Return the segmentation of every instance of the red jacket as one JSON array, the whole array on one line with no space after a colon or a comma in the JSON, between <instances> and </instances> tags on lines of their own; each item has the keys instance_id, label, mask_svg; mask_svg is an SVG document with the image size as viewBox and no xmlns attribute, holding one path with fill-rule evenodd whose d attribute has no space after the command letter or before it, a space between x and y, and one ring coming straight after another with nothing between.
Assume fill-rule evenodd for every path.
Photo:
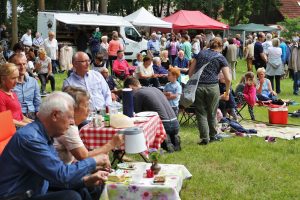
<instances>
[{"instance_id":1,"label":"red jacket","mask_svg":"<svg viewBox=\"0 0 300 200\"><path fill-rule=\"evenodd\" d=\"M120 74L124 73L126 78L127 76L132 75L135 70L135 67L134 66L130 66L126 60L125 59L119 60L121 59L116 59L113 63L113 70L116 75L122 75Z\"/></svg>"},{"instance_id":2,"label":"red jacket","mask_svg":"<svg viewBox=\"0 0 300 200\"><path fill-rule=\"evenodd\" d=\"M245 84L244 90L243 92L245 100L247 103L248 104L252 106L254 106L256 102L256 87L254 85L250 86L247 84Z\"/></svg>"}]
</instances>

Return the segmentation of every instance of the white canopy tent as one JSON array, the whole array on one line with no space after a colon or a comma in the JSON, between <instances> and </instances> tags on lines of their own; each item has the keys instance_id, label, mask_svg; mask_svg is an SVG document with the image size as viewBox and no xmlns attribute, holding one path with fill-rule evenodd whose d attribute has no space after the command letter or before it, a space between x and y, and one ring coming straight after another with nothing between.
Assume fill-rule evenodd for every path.
<instances>
[{"instance_id":1,"label":"white canopy tent","mask_svg":"<svg viewBox=\"0 0 300 200\"><path fill-rule=\"evenodd\" d=\"M172 28L172 23L166 22L156 17L149 12L143 7L140 8L140 9L129 15L123 18L125 19L134 25L137 26L155 27L160 28Z\"/></svg>"}]
</instances>

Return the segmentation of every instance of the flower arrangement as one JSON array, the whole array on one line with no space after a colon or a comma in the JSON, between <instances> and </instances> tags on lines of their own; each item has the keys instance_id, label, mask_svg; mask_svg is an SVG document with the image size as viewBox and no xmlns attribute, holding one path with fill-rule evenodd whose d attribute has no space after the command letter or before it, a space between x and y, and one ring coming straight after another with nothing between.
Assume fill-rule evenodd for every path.
<instances>
[{"instance_id":1,"label":"flower arrangement","mask_svg":"<svg viewBox=\"0 0 300 200\"><path fill-rule=\"evenodd\" d=\"M161 153L162 152L160 152L156 149L150 149L149 152L149 158L152 163L151 168L150 168L156 176L158 174L161 169L161 166L158 165L158 161L160 157Z\"/></svg>"},{"instance_id":2,"label":"flower arrangement","mask_svg":"<svg viewBox=\"0 0 300 200\"><path fill-rule=\"evenodd\" d=\"M161 154L160 153L157 149L153 148L149 150L149 158L152 163L155 162L157 163L159 159Z\"/></svg>"}]
</instances>

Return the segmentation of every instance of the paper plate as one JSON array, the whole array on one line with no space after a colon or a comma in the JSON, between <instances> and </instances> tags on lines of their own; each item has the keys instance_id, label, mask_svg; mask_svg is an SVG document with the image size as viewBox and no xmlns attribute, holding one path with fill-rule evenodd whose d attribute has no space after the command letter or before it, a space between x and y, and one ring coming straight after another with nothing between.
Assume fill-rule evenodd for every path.
<instances>
[{"instance_id":1,"label":"paper plate","mask_svg":"<svg viewBox=\"0 0 300 200\"><path fill-rule=\"evenodd\" d=\"M145 112L141 112L136 114L137 117L147 117L156 116L159 114L157 112L149 111Z\"/></svg>"},{"instance_id":2,"label":"paper plate","mask_svg":"<svg viewBox=\"0 0 300 200\"><path fill-rule=\"evenodd\" d=\"M117 167L120 169L127 170L133 170L137 168L132 164L124 163L120 163L118 165L117 163Z\"/></svg>"},{"instance_id":3,"label":"paper plate","mask_svg":"<svg viewBox=\"0 0 300 200\"><path fill-rule=\"evenodd\" d=\"M135 124L136 123L140 123L148 121L150 119L147 117L134 117L132 118Z\"/></svg>"}]
</instances>

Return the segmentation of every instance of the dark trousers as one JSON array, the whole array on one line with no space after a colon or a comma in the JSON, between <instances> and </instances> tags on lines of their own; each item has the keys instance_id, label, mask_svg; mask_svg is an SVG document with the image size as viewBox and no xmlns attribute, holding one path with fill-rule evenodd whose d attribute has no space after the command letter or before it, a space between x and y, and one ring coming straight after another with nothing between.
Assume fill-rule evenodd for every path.
<instances>
[{"instance_id":1,"label":"dark trousers","mask_svg":"<svg viewBox=\"0 0 300 200\"><path fill-rule=\"evenodd\" d=\"M293 90L294 94L297 94L299 92L299 88L300 76L300 72L294 72L293 75L294 84L293 85Z\"/></svg>"},{"instance_id":2,"label":"dark trousers","mask_svg":"<svg viewBox=\"0 0 300 200\"><path fill-rule=\"evenodd\" d=\"M270 80L272 87L273 91L274 89L274 79L275 77L276 89L276 93L280 94L279 93L281 92L280 87L280 82L281 76L279 75L275 75L277 76L268 76L269 81Z\"/></svg>"},{"instance_id":3,"label":"dark trousers","mask_svg":"<svg viewBox=\"0 0 300 200\"><path fill-rule=\"evenodd\" d=\"M158 78L150 78L146 79L139 79L140 82L142 86L144 86L149 87L147 86L159 87L160 85Z\"/></svg>"},{"instance_id":4,"label":"dark trousers","mask_svg":"<svg viewBox=\"0 0 300 200\"><path fill-rule=\"evenodd\" d=\"M29 199L32 200L63 200L67 199L78 200L82 200L82 198L80 194L76 191L72 190L60 190L62 191L50 192L48 193L43 195L39 195L35 197Z\"/></svg>"},{"instance_id":5,"label":"dark trousers","mask_svg":"<svg viewBox=\"0 0 300 200\"><path fill-rule=\"evenodd\" d=\"M58 68L58 64L57 60L51 60L52 68L52 70L54 74L57 73L58 73L59 69Z\"/></svg>"},{"instance_id":6,"label":"dark trousers","mask_svg":"<svg viewBox=\"0 0 300 200\"><path fill-rule=\"evenodd\" d=\"M110 71L111 73L112 71L113 65L113 61L117 59L117 56L109 56L108 61L109 61ZM107 67L108 69L108 66Z\"/></svg>"},{"instance_id":7,"label":"dark trousers","mask_svg":"<svg viewBox=\"0 0 300 200\"><path fill-rule=\"evenodd\" d=\"M178 55L170 55L169 58L170 63L173 67L175 59L177 56Z\"/></svg>"},{"instance_id":8,"label":"dark trousers","mask_svg":"<svg viewBox=\"0 0 300 200\"><path fill-rule=\"evenodd\" d=\"M262 66L265 70L266 68L266 63L258 63L254 61L254 63L256 70L256 72L258 68L262 68Z\"/></svg>"},{"instance_id":9,"label":"dark trousers","mask_svg":"<svg viewBox=\"0 0 300 200\"><path fill-rule=\"evenodd\" d=\"M53 74L49 75L47 79L47 73L43 73L45 74L38 74L38 76L41 82L41 91L42 93L45 92L47 81L50 80L51 88L52 92L55 91L55 80Z\"/></svg>"},{"instance_id":10,"label":"dark trousers","mask_svg":"<svg viewBox=\"0 0 300 200\"><path fill-rule=\"evenodd\" d=\"M106 185L102 184L101 185L93 187L88 187L90 188L84 187L79 189L73 190L67 190L64 188L59 187L55 187L51 186L49 189L49 194L54 193L55 193L63 191L72 191L78 194L80 198L78 199L83 200L99 200L102 192L104 188L104 186ZM61 198L55 199L53 200L57 200L62 199L62 200L67 199L73 200L74 199L69 197L67 198ZM46 198L45 198L45 199L49 200Z\"/></svg>"},{"instance_id":11,"label":"dark trousers","mask_svg":"<svg viewBox=\"0 0 300 200\"><path fill-rule=\"evenodd\" d=\"M172 152L173 150L177 151L181 150L180 142L179 129L179 123L177 119L176 120L170 121L163 121L163 123L165 130L167 134L167 137L162 145L162 147L168 151Z\"/></svg>"}]
</instances>

